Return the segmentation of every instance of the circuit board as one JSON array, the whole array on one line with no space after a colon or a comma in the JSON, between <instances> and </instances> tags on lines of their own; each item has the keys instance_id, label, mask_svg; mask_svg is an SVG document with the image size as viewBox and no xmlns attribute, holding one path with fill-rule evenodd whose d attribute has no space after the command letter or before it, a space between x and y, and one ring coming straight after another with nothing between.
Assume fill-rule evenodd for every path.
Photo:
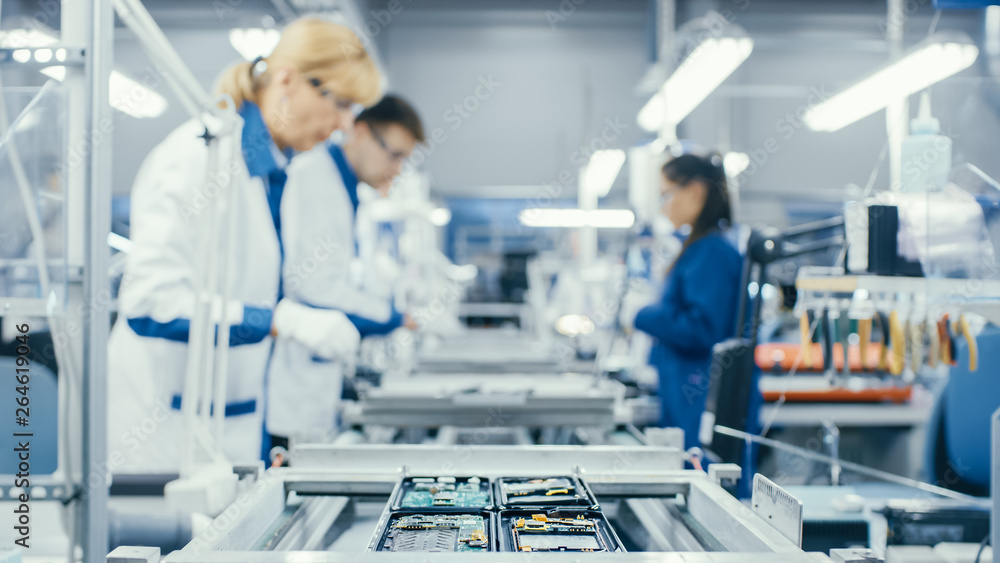
<instances>
[{"instance_id":1,"label":"circuit board","mask_svg":"<svg viewBox=\"0 0 1000 563\"><path fill-rule=\"evenodd\" d=\"M578 485L577 480L567 477L557 477L553 478L531 479L500 479L503 502L508 505L553 505L576 504L589 504L588 496Z\"/></svg>"},{"instance_id":2,"label":"circuit board","mask_svg":"<svg viewBox=\"0 0 1000 563\"><path fill-rule=\"evenodd\" d=\"M401 552L489 552L488 519L482 515L466 514L436 514L434 515L402 515L392 522L380 550Z\"/></svg>"},{"instance_id":3,"label":"circuit board","mask_svg":"<svg viewBox=\"0 0 1000 563\"><path fill-rule=\"evenodd\" d=\"M477 477L472 477L462 481L458 481L453 477L442 477L438 478L412 478L412 489L405 491L400 508L488 508L491 504L491 496L489 490L489 485Z\"/></svg>"},{"instance_id":4,"label":"circuit board","mask_svg":"<svg viewBox=\"0 0 1000 563\"><path fill-rule=\"evenodd\" d=\"M528 518L517 518L512 520L514 544L515 550L523 552L564 551L571 552L606 552L610 550L600 535L597 522L593 519L580 516L573 518L549 518L542 514L535 514Z\"/></svg>"}]
</instances>

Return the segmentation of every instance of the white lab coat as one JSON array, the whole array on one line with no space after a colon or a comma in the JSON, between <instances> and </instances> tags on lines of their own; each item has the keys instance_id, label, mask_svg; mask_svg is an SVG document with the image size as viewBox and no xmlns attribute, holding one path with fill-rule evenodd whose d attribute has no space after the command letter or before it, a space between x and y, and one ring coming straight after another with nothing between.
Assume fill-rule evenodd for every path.
<instances>
[{"instance_id":1,"label":"white lab coat","mask_svg":"<svg viewBox=\"0 0 1000 563\"><path fill-rule=\"evenodd\" d=\"M194 270L200 242L197 235L197 218L190 214L202 205L207 151L201 135L204 127L193 119L175 130L149 154L138 173L132 193L131 232L134 246L129 256L119 301L119 316L111 335L109 347L108 414L109 462L114 472L165 472L179 469L181 420L178 402L183 389L187 352L187 342L137 334L128 320L143 319L152 324L191 319L194 309ZM263 395L265 372L272 343L268 334L278 289L281 254L262 179L248 176L246 164L238 158L240 167L232 188L231 204L237 220L237 238L229 266L237 273L230 296L245 306L243 330L255 324L257 333L248 343L229 348L227 405L243 413L226 417L223 450L234 464L259 460L263 425Z\"/></svg>"},{"instance_id":2,"label":"white lab coat","mask_svg":"<svg viewBox=\"0 0 1000 563\"><path fill-rule=\"evenodd\" d=\"M372 295L364 289L360 261L356 256L353 206L340 173L326 146L321 144L312 150L295 156L288 168L288 178L281 204L282 232L284 247L283 285L285 297L313 307L337 310L379 322L387 322L393 313L389 300ZM295 341L279 340L276 344L268 376L267 428L270 433L305 441L325 440L336 430L336 420L345 368L353 370L354 357L330 362L315 359L305 347Z\"/></svg>"}]
</instances>

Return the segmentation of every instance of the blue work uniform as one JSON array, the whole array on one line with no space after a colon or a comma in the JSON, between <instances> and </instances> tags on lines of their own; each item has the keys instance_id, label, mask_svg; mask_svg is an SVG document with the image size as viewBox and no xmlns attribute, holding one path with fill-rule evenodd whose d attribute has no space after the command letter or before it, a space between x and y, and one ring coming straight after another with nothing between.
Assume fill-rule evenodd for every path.
<instances>
[{"instance_id":1,"label":"blue work uniform","mask_svg":"<svg viewBox=\"0 0 1000 563\"><path fill-rule=\"evenodd\" d=\"M634 326L656 338L648 361L658 370L661 407L660 427L680 427L685 433L685 448L700 446L698 436L700 421L706 405L712 348L716 344L733 336L742 270L742 259L737 249L720 232L713 232L691 243L680 255L666 279L661 300L638 311Z\"/></svg>"}]
</instances>

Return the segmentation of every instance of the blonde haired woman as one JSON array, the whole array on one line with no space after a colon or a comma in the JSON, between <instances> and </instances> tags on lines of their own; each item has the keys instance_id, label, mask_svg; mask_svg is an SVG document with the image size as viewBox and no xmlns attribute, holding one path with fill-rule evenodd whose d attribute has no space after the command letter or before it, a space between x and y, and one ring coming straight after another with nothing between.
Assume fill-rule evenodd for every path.
<instances>
[{"instance_id":1,"label":"blonde haired woman","mask_svg":"<svg viewBox=\"0 0 1000 563\"><path fill-rule=\"evenodd\" d=\"M265 373L273 337L298 340L318 357L331 358L354 353L359 334L341 312L313 310L282 299L280 281L282 256L279 206L285 181L285 167L294 153L311 149L337 130L352 126L354 104L372 105L381 95L380 77L374 64L355 35L345 27L316 19L301 19L287 26L271 56L234 65L223 73L216 92L231 95L242 121L239 136L245 169L238 171L231 189L231 212L236 214L238 232L229 264L236 273L229 306L230 343L224 450L230 461L240 463L260 459L263 422ZM195 303L195 263L199 243L194 225L206 175L207 152L201 122L193 119L177 128L149 154L139 171L132 192L131 229L134 247L129 256L119 302L119 315L109 344L109 463L113 472L164 472L178 469L181 431L180 407L187 353L188 331Z\"/></svg>"}]
</instances>

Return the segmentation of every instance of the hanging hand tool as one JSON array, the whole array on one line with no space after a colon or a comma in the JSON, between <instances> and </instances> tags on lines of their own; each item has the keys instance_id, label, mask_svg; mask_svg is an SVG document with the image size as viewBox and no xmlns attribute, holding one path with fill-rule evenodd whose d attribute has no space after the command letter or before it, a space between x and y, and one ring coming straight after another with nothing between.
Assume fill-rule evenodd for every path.
<instances>
[{"instance_id":1,"label":"hanging hand tool","mask_svg":"<svg viewBox=\"0 0 1000 563\"><path fill-rule=\"evenodd\" d=\"M971 373L977 371L978 365L978 350L976 338L972 333L969 322L964 315L960 315L957 323L957 328L956 332L960 335L964 337L968 346L969 362L969 369Z\"/></svg>"},{"instance_id":2,"label":"hanging hand tool","mask_svg":"<svg viewBox=\"0 0 1000 563\"><path fill-rule=\"evenodd\" d=\"M889 363L889 369L891 374L895 376L901 375L905 364L905 355L906 345L905 332L897 311L893 310L889 316L889 325L892 354Z\"/></svg>"},{"instance_id":3,"label":"hanging hand tool","mask_svg":"<svg viewBox=\"0 0 1000 563\"><path fill-rule=\"evenodd\" d=\"M878 321L882 337L882 345L880 351L877 369L883 372L888 370L888 356L890 340L889 320L887 315L882 312L877 312L875 317Z\"/></svg>"},{"instance_id":4,"label":"hanging hand tool","mask_svg":"<svg viewBox=\"0 0 1000 563\"><path fill-rule=\"evenodd\" d=\"M811 311L806 311L800 317L800 326L801 346L802 364L806 369L813 370L812 335L810 329L813 319L813 315Z\"/></svg>"},{"instance_id":5,"label":"hanging hand tool","mask_svg":"<svg viewBox=\"0 0 1000 563\"><path fill-rule=\"evenodd\" d=\"M863 372L870 368L868 358L871 339L872 323L872 319L859 319L858 324L859 347L861 362L861 368Z\"/></svg>"},{"instance_id":6,"label":"hanging hand tool","mask_svg":"<svg viewBox=\"0 0 1000 563\"><path fill-rule=\"evenodd\" d=\"M942 362L946 365L954 365L953 354L953 349L954 345L949 326L949 316L946 312L937 323L940 341L941 355Z\"/></svg>"}]
</instances>

